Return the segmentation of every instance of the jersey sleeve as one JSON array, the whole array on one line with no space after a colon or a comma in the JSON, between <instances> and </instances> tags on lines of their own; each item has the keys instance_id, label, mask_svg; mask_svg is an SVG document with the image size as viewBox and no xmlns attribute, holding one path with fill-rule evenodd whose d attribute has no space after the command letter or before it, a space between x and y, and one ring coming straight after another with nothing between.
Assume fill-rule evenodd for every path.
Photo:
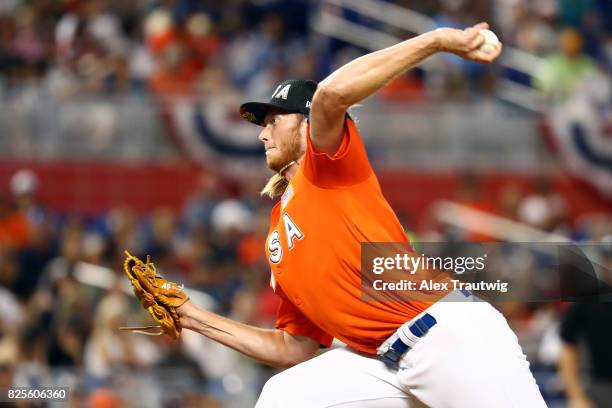
<instances>
[{"instance_id":1,"label":"jersey sleeve","mask_svg":"<svg viewBox=\"0 0 612 408\"><path fill-rule=\"evenodd\" d=\"M322 188L343 188L360 183L368 178L372 172L372 168L368 159L366 150L360 134L353 120L347 116L344 122L342 140L341 144L336 153L332 156L326 153L316 151L310 139L310 127L308 130L307 145L307 149L302 167L306 178L315 185Z\"/></svg>"},{"instance_id":2,"label":"jersey sleeve","mask_svg":"<svg viewBox=\"0 0 612 408\"><path fill-rule=\"evenodd\" d=\"M312 322L296 307L292 303L283 293L279 293L278 289L275 291L280 295L281 301L277 313L276 328L287 332L296 336L303 336L308 337L318 342L325 347L330 347L333 340L333 337L325 332Z\"/></svg>"}]
</instances>

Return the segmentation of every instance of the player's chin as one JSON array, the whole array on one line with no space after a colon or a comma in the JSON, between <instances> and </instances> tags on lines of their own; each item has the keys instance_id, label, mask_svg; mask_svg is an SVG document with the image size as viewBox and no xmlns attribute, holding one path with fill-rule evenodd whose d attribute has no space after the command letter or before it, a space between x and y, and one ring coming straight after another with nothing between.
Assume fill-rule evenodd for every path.
<instances>
[{"instance_id":1,"label":"player's chin","mask_svg":"<svg viewBox=\"0 0 612 408\"><path fill-rule=\"evenodd\" d=\"M280 158L279 155L275 155L274 153L268 153L266 156L266 161L268 168L277 172L284 166L284 164L281 156Z\"/></svg>"}]
</instances>

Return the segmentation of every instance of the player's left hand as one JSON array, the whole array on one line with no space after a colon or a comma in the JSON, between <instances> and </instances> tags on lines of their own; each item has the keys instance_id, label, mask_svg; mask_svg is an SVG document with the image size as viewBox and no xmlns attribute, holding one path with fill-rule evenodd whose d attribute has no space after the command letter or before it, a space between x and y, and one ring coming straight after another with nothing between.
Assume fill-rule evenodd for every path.
<instances>
[{"instance_id":1,"label":"player's left hand","mask_svg":"<svg viewBox=\"0 0 612 408\"><path fill-rule=\"evenodd\" d=\"M441 50L447 52L453 53L465 59L481 63L490 63L496 59L500 54L503 48L501 42L496 47L492 52L486 53L480 50L480 48L485 40L483 36L479 34L479 30L488 29L489 25L483 22L467 28L463 30L451 28L440 28L435 30Z\"/></svg>"},{"instance_id":2,"label":"player's left hand","mask_svg":"<svg viewBox=\"0 0 612 408\"><path fill-rule=\"evenodd\" d=\"M166 280L157 274L155 266L147 256L146 263L126 251L126 259L124 263L124 270L131 282L135 294L143 306L160 326L130 327L124 327L119 329L136 331L145 334L166 334L176 340L181 332L180 316L176 310L190 299L184 292L182 286ZM157 329L155 333L150 332L150 329Z\"/></svg>"}]
</instances>

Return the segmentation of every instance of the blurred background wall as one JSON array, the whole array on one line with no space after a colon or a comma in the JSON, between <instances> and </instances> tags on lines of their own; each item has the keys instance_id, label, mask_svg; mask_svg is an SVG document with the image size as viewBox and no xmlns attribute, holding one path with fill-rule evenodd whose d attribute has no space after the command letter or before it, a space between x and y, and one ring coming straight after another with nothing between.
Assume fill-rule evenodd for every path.
<instances>
[{"instance_id":1,"label":"blurred background wall","mask_svg":"<svg viewBox=\"0 0 612 408\"><path fill-rule=\"evenodd\" d=\"M513 241L523 226L578 241L612 244L612 157L610 73L612 66L612 6L608 0L435 0L208 1L4 0L0 4L0 385L65 384L72 388L71 406L196 406L250 407L264 382L275 372L188 332L181 342L119 334L115 327L148 321L126 288L120 269L125 248L139 255L150 254L164 274L190 286L202 306L250 324L273 326L276 305L263 252L270 201L257 195L270 173L266 170L256 128L238 117L239 102L253 98L267 99L277 83L288 78L320 79L355 57L439 26L462 27L487 20L505 45L503 57L491 66L476 65L449 55L440 55L401 76L353 111L384 192L412 237L419 240ZM559 302L499 305L517 333L549 406L566 407L563 385L556 367L562 341L558 328L569 305ZM482 227L488 213L510 222L510 228ZM537 274L543 267L531 253L518 265ZM476 221L466 216L471 209L484 216ZM603 263L612 266L610 250L602 254ZM585 365L585 378L593 378Z\"/></svg>"}]
</instances>

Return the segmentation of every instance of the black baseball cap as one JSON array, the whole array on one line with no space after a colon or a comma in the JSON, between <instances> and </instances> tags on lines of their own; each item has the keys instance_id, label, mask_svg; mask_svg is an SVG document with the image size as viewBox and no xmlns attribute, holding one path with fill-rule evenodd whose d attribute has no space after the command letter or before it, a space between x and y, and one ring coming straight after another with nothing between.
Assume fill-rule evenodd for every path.
<instances>
[{"instance_id":1,"label":"black baseball cap","mask_svg":"<svg viewBox=\"0 0 612 408\"><path fill-rule=\"evenodd\" d=\"M241 116L250 122L264 127L264 120L267 113L271 108L276 108L291 113L301 113L308 116L310 112L310 107L313 96L317 88L318 82L311 80L288 80L277 86L270 99L269 102L249 102L245 103L240 106L240 112Z\"/></svg>"}]
</instances>

